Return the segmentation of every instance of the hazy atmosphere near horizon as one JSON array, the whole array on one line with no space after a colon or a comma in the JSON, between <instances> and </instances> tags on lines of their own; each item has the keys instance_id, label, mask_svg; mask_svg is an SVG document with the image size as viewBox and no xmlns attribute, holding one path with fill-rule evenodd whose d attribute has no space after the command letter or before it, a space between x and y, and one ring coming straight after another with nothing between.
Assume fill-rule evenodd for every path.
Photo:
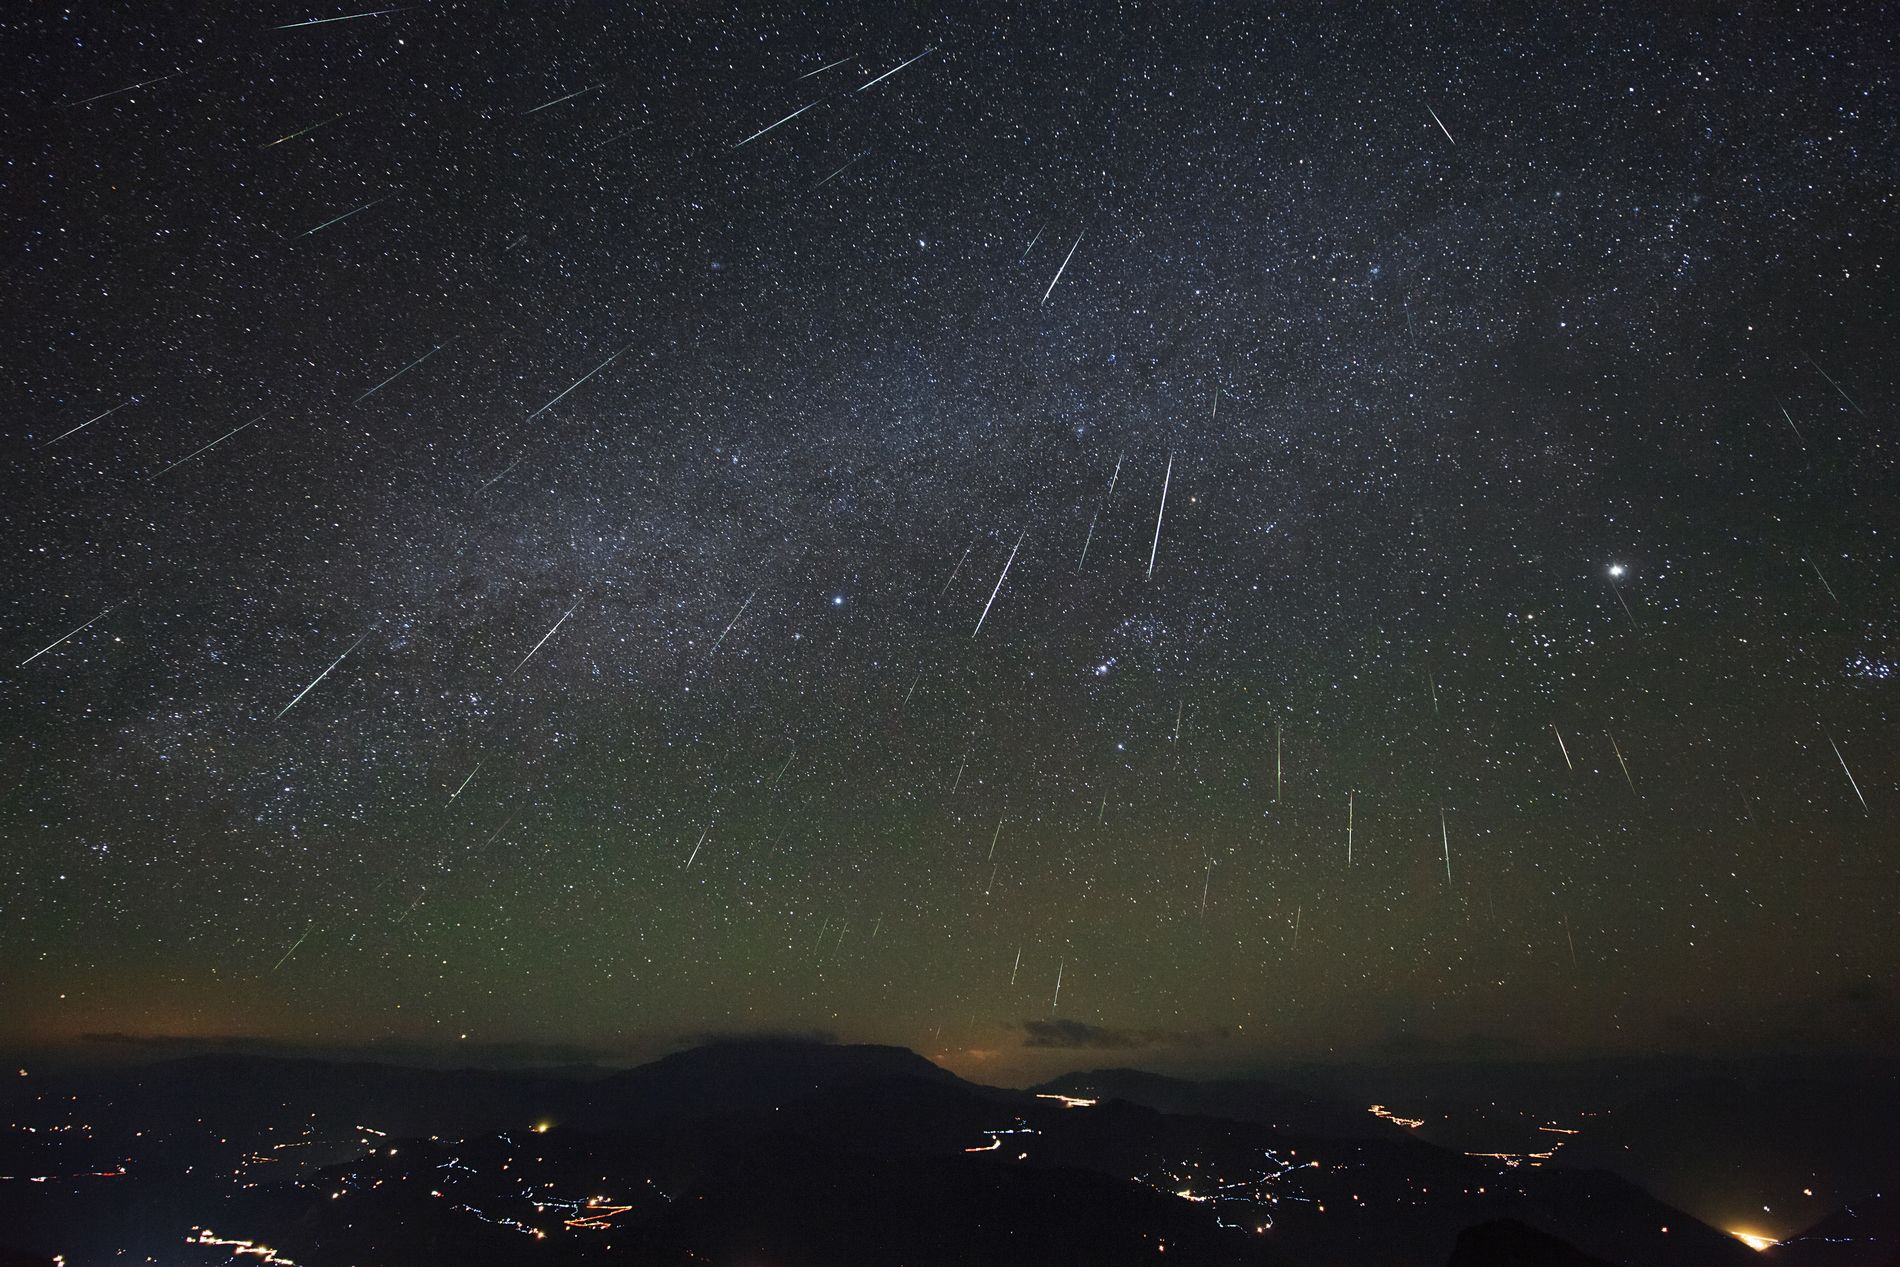
<instances>
[{"instance_id":1,"label":"hazy atmosphere near horizon","mask_svg":"<svg viewBox=\"0 0 1900 1267\"><path fill-rule=\"evenodd\" d=\"M1896 450L1896 49L1891 10L1854 5L1411 6L431 3L320 11L267 5L16 6L0 20L7 372L0 387L0 1049L114 1057L205 1049L365 1053L438 1063L637 1063L712 1033L816 1034L907 1047L974 1081L1011 1086L1102 1064L1214 1073L1291 1061L1888 1053L1900 1045L1900 450Z\"/></svg>"}]
</instances>

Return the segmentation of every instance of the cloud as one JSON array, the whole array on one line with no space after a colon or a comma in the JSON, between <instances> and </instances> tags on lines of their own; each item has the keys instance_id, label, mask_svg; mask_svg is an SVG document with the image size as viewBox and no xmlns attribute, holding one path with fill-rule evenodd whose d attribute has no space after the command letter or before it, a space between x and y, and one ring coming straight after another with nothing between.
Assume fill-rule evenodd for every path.
<instances>
[{"instance_id":1,"label":"cloud","mask_svg":"<svg viewBox=\"0 0 1900 1267\"><path fill-rule=\"evenodd\" d=\"M1225 1027L1211 1027L1205 1030L1191 1031L1105 1027L1072 1020L1027 1020L1018 1025L1024 1034L1023 1047L1047 1049L1129 1051L1162 1047L1179 1048L1201 1048L1226 1040L1230 1033Z\"/></svg>"}]
</instances>

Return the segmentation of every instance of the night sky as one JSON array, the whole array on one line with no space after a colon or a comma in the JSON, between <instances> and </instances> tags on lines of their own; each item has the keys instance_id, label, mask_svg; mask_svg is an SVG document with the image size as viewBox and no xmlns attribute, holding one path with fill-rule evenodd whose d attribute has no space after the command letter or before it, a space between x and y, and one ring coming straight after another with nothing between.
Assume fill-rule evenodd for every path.
<instances>
[{"instance_id":1,"label":"night sky","mask_svg":"<svg viewBox=\"0 0 1900 1267\"><path fill-rule=\"evenodd\" d=\"M1267 5L793 6L423 3L377 12L271 4L19 8L0 19L6 363L0 394L0 1042L59 1045L100 1034L632 1054L714 1031L813 1031L902 1045L995 1080L1081 1063L1236 1064L1282 1057L1874 1048L1899 1036L1900 451L1895 445L1896 29L1876 6L1629 6L1527 19L1515 4L1285 11Z\"/></svg>"}]
</instances>

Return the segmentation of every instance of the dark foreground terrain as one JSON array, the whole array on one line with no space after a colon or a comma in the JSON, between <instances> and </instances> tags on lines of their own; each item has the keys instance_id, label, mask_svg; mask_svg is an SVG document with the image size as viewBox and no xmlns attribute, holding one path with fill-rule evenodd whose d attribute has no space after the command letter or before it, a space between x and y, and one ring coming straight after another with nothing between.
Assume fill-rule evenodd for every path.
<instances>
[{"instance_id":1,"label":"dark foreground terrain","mask_svg":"<svg viewBox=\"0 0 1900 1267\"><path fill-rule=\"evenodd\" d=\"M246 1057L197 1057L134 1069L8 1079L0 1157L0 1246L23 1262L276 1265L681 1263L782 1264L1118 1263L1660 1266L1711 1267L1764 1261L1764 1256L1603 1168L1565 1166L1535 1155L1476 1156L1426 1140L1418 1129L1320 1095L1253 1084L1188 1084L1121 1072L1078 1074L1027 1093L972 1085L903 1049L772 1042L706 1046L611 1076L447 1071ZM1869 1198L1767 1254L1766 1261L1860 1267L1900 1262L1892 1204Z\"/></svg>"}]
</instances>

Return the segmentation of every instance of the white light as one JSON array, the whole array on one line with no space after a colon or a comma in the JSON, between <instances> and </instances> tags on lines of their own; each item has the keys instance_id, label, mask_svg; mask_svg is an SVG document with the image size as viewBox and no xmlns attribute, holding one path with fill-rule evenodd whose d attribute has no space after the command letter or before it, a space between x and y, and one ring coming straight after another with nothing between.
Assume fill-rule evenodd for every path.
<instances>
[{"instance_id":1,"label":"white light","mask_svg":"<svg viewBox=\"0 0 1900 1267\"><path fill-rule=\"evenodd\" d=\"M1609 574L1613 578L1621 578L1625 573L1625 567L1620 564L1613 564L1608 568Z\"/></svg>"}]
</instances>

